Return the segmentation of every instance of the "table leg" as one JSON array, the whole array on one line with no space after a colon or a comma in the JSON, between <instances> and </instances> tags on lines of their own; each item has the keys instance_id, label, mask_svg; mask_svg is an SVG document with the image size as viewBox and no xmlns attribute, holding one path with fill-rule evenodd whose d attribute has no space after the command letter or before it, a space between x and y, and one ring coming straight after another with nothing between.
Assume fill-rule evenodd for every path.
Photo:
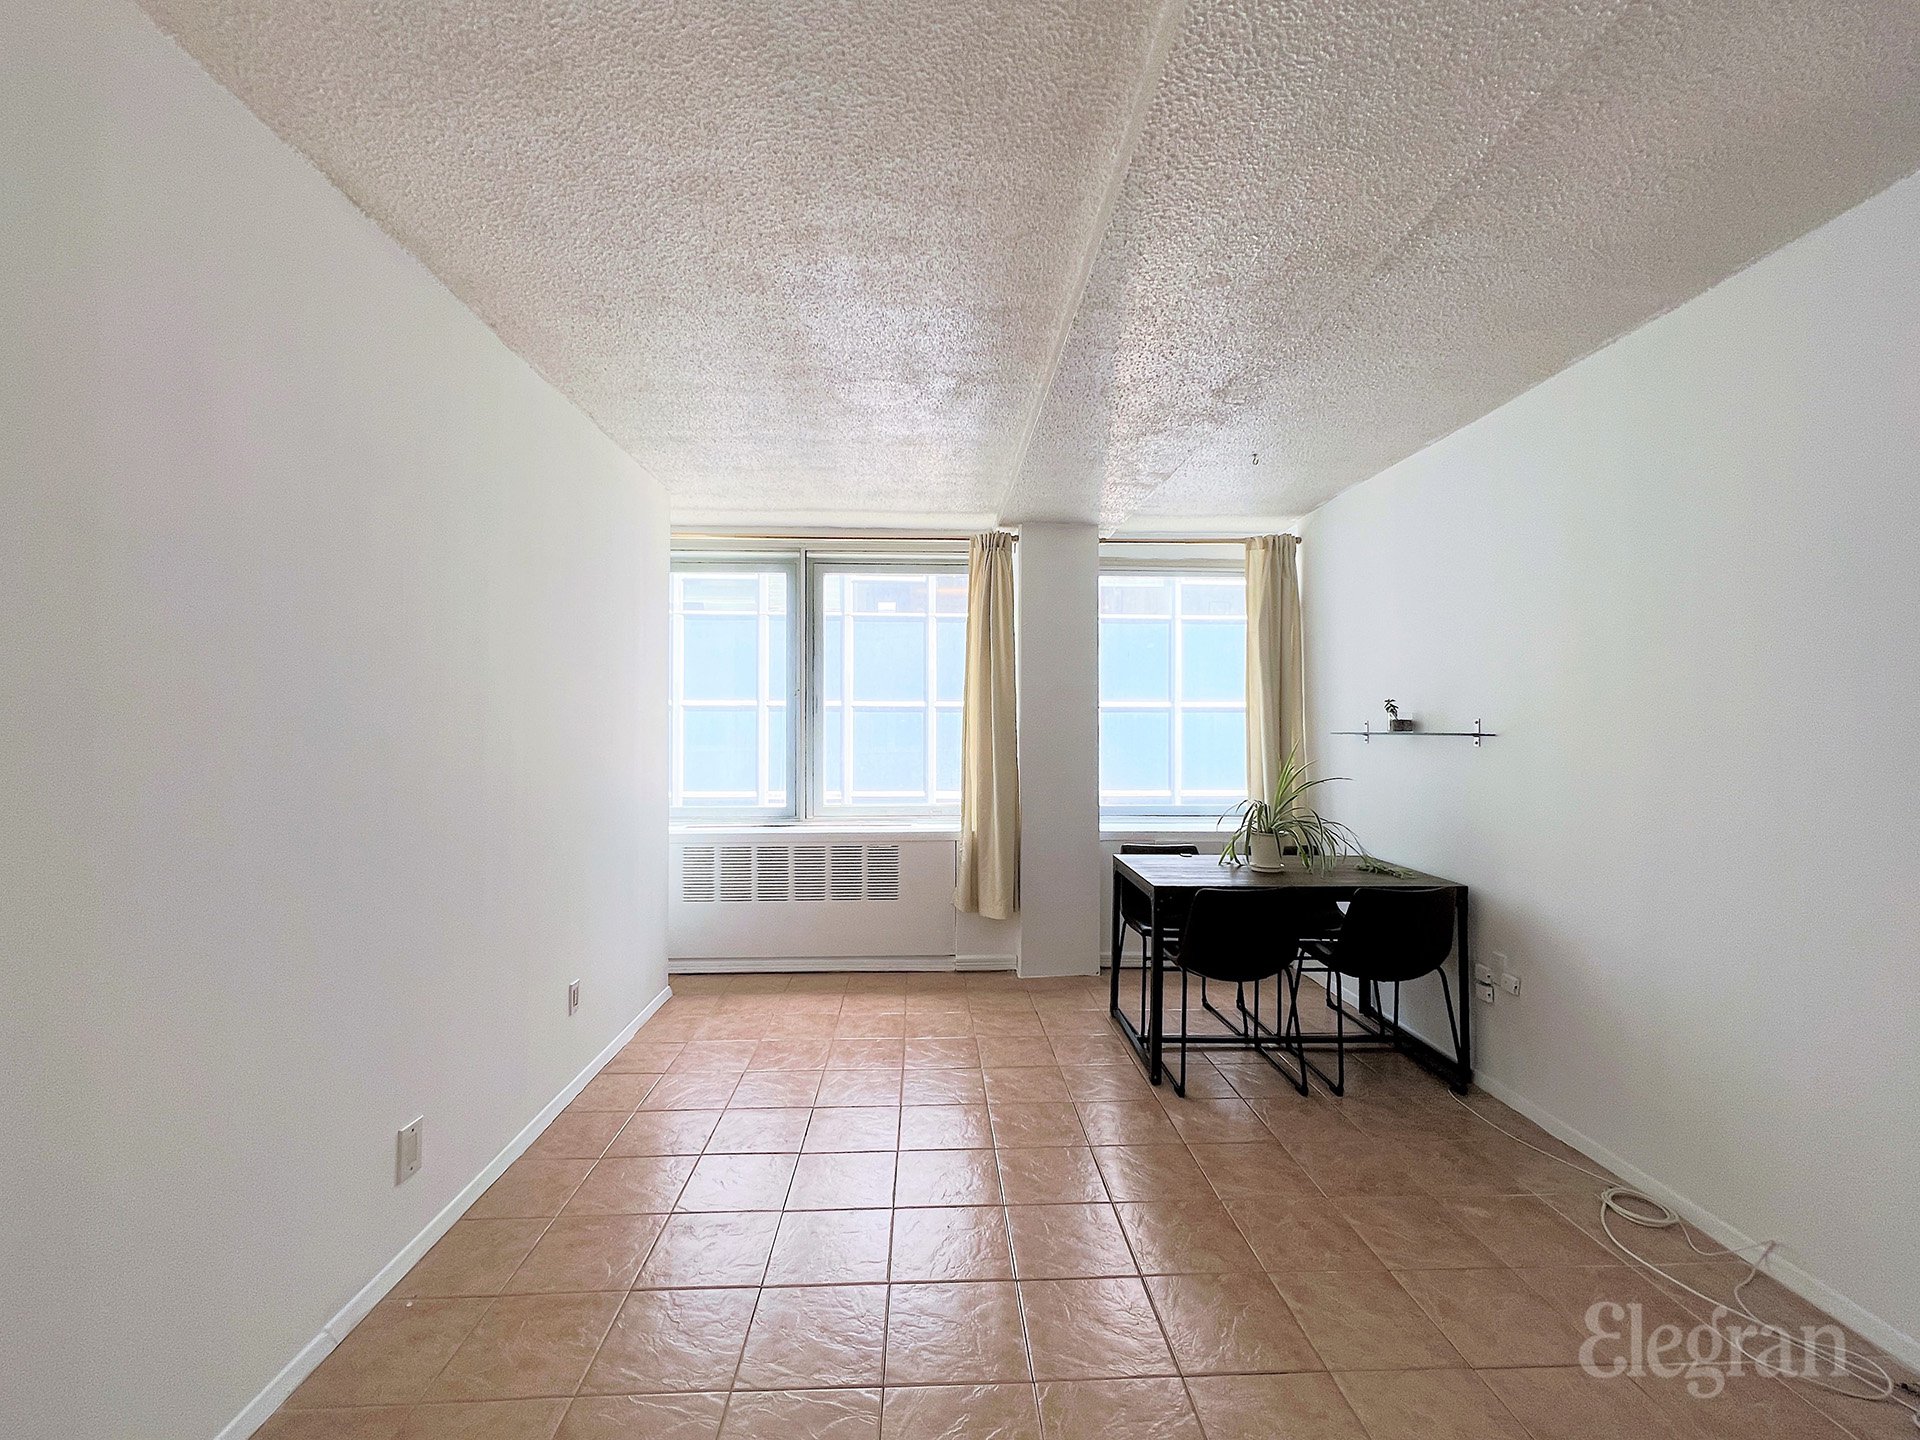
<instances>
[{"instance_id":1,"label":"table leg","mask_svg":"<svg viewBox=\"0 0 1920 1440\"><path fill-rule=\"evenodd\" d=\"M1460 1007L1459 1046L1453 1089L1464 1094L1471 1085L1472 1072L1471 1014L1477 997L1472 987L1472 968L1470 952L1469 890L1463 886L1459 891L1456 912Z\"/></svg>"},{"instance_id":2,"label":"table leg","mask_svg":"<svg viewBox=\"0 0 1920 1440\"><path fill-rule=\"evenodd\" d=\"M1121 890L1122 881L1116 870L1112 878L1111 891L1110 982L1110 1014L1116 1015L1120 1014L1120 972L1123 955L1123 936Z\"/></svg>"},{"instance_id":3,"label":"table leg","mask_svg":"<svg viewBox=\"0 0 1920 1440\"><path fill-rule=\"evenodd\" d=\"M1158 890L1150 900L1152 917L1150 953L1145 962L1151 966L1150 991L1150 1015L1148 1043L1150 1055L1149 1078L1154 1085L1161 1084L1163 1073L1162 1052L1163 1036L1163 935Z\"/></svg>"}]
</instances>

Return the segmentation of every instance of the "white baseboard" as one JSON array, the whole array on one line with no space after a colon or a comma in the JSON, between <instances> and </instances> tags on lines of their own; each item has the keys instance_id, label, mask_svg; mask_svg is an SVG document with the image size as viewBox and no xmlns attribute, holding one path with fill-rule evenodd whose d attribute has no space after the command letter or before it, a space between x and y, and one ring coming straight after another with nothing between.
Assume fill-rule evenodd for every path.
<instances>
[{"instance_id":1,"label":"white baseboard","mask_svg":"<svg viewBox=\"0 0 1920 1440\"><path fill-rule=\"evenodd\" d=\"M669 959L669 974L722 974L868 972L933 972L1007 970L1015 968L1015 956L1005 955L889 956L836 957L832 956L763 958L723 957Z\"/></svg>"},{"instance_id":2,"label":"white baseboard","mask_svg":"<svg viewBox=\"0 0 1920 1440\"><path fill-rule=\"evenodd\" d=\"M1667 1186L1568 1123L1547 1112L1498 1080L1476 1071L1474 1085L1522 1115L1564 1143L1607 1168L1635 1188L1663 1204L1719 1244L1730 1248L1753 1247L1757 1241L1709 1210ZM1788 1289L1818 1307L1911 1370L1920 1368L1920 1342L1774 1251L1761 1268Z\"/></svg>"},{"instance_id":3,"label":"white baseboard","mask_svg":"<svg viewBox=\"0 0 1920 1440\"><path fill-rule=\"evenodd\" d=\"M575 1077L422 1230L355 1295L219 1433L215 1440L243 1440L252 1435L358 1323L409 1271L514 1160L518 1159L570 1102L672 995L670 983Z\"/></svg>"}]
</instances>

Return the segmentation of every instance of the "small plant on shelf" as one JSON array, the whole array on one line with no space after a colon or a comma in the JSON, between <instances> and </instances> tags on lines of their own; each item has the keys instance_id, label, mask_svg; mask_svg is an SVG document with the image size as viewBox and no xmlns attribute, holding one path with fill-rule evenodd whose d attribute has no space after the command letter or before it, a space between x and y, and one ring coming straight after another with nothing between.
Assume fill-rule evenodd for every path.
<instances>
[{"instance_id":1,"label":"small plant on shelf","mask_svg":"<svg viewBox=\"0 0 1920 1440\"><path fill-rule=\"evenodd\" d=\"M1305 799L1312 789L1338 777L1308 778L1306 764L1291 754L1281 765L1271 797L1244 801L1224 819L1238 814L1238 821L1224 848L1219 862L1230 867L1248 863L1255 871L1270 872L1284 869L1286 853L1291 849L1308 869L1330 867L1335 859L1349 853L1364 853L1347 826L1321 816Z\"/></svg>"}]
</instances>

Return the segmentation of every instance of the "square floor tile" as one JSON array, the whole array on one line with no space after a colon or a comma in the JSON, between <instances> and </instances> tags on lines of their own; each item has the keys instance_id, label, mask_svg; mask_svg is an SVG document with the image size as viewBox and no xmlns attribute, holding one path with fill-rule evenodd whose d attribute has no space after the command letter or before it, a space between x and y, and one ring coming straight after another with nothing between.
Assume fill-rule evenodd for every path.
<instances>
[{"instance_id":1,"label":"square floor tile","mask_svg":"<svg viewBox=\"0 0 1920 1440\"><path fill-rule=\"evenodd\" d=\"M694 1165L696 1156L609 1156L599 1160L562 1210L564 1216L669 1213Z\"/></svg>"},{"instance_id":2,"label":"square floor tile","mask_svg":"<svg viewBox=\"0 0 1920 1440\"><path fill-rule=\"evenodd\" d=\"M426 1398L436 1400L483 1399L571 1395L580 1383L619 1310L624 1297L617 1294L574 1294L566 1295L512 1295L495 1300L428 1389Z\"/></svg>"},{"instance_id":3,"label":"square floor tile","mask_svg":"<svg viewBox=\"0 0 1920 1440\"><path fill-rule=\"evenodd\" d=\"M1348 1402L1374 1440L1526 1440L1526 1433L1505 1407L1473 1371L1454 1369L1343 1372L1335 1377Z\"/></svg>"},{"instance_id":4,"label":"square floor tile","mask_svg":"<svg viewBox=\"0 0 1920 1440\"><path fill-rule=\"evenodd\" d=\"M907 1106L900 1111L899 1149L906 1150L992 1148L993 1137L987 1109L984 1105L959 1104L939 1106Z\"/></svg>"},{"instance_id":5,"label":"square floor tile","mask_svg":"<svg viewBox=\"0 0 1920 1440\"><path fill-rule=\"evenodd\" d=\"M424 1296L493 1296L503 1292L512 1276L550 1223L543 1219L463 1219L456 1222L390 1293L393 1298Z\"/></svg>"},{"instance_id":6,"label":"square floor tile","mask_svg":"<svg viewBox=\"0 0 1920 1440\"><path fill-rule=\"evenodd\" d=\"M630 1288L667 1218L662 1215L563 1215L555 1219L506 1285L507 1293L548 1293L623 1290Z\"/></svg>"},{"instance_id":7,"label":"square floor tile","mask_svg":"<svg viewBox=\"0 0 1920 1440\"><path fill-rule=\"evenodd\" d=\"M1008 1207L1008 1215L1017 1272L1022 1279L1092 1278L1134 1275L1138 1269L1113 1207L1105 1203L1077 1205L1055 1204Z\"/></svg>"},{"instance_id":8,"label":"square floor tile","mask_svg":"<svg viewBox=\"0 0 1920 1440\"><path fill-rule=\"evenodd\" d=\"M882 1379L887 1301L885 1285L764 1288L749 1336L736 1383L740 1388L773 1390L878 1385Z\"/></svg>"},{"instance_id":9,"label":"square floor tile","mask_svg":"<svg viewBox=\"0 0 1920 1440\"><path fill-rule=\"evenodd\" d=\"M781 1217L778 1212L702 1212L669 1216L635 1281L639 1288L676 1288L724 1286L756 1286L761 1285Z\"/></svg>"},{"instance_id":10,"label":"square floor tile","mask_svg":"<svg viewBox=\"0 0 1920 1440\"><path fill-rule=\"evenodd\" d=\"M1001 1202L999 1171L992 1151L975 1150L900 1152L896 1160L895 1206L998 1206Z\"/></svg>"},{"instance_id":11,"label":"square floor tile","mask_svg":"<svg viewBox=\"0 0 1920 1440\"><path fill-rule=\"evenodd\" d=\"M482 1318L491 1302L484 1299L392 1299L378 1303L295 1391L288 1404L295 1407L374 1405L418 1400Z\"/></svg>"},{"instance_id":12,"label":"square floor tile","mask_svg":"<svg viewBox=\"0 0 1920 1440\"><path fill-rule=\"evenodd\" d=\"M893 1202L896 1161L894 1154L883 1152L803 1154L799 1157L786 1201L787 1210L870 1208L890 1208Z\"/></svg>"},{"instance_id":13,"label":"square floor tile","mask_svg":"<svg viewBox=\"0 0 1920 1440\"><path fill-rule=\"evenodd\" d=\"M886 1380L890 1384L986 1383L1027 1381L1029 1375L1019 1298L1013 1282L1000 1281L945 1284L897 1284L891 1289L887 1320Z\"/></svg>"},{"instance_id":14,"label":"square floor tile","mask_svg":"<svg viewBox=\"0 0 1920 1440\"><path fill-rule=\"evenodd\" d=\"M766 1285L813 1285L885 1282L888 1278L892 1212L876 1209L793 1211L783 1215L768 1266Z\"/></svg>"},{"instance_id":15,"label":"square floor tile","mask_svg":"<svg viewBox=\"0 0 1920 1440\"><path fill-rule=\"evenodd\" d=\"M1140 1379L1049 1383L1038 1386L1043 1435L1046 1440L1202 1440L1202 1433L1183 1384L1175 1379Z\"/></svg>"},{"instance_id":16,"label":"square floor tile","mask_svg":"<svg viewBox=\"0 0 1920 1440\"><path fill-rule=\"evenodd\" d=\"M821 1108L813 1111L802 1148L807 1153L834 1152L891 1152L898 1146L900 1115L898 1106Z\"/></svg>"},{"instance_id":17,"label":"square floor tile","mask_svg":"<svg viewBox=\"0 0 1920 1440\"><path fill-rule=\"evenodd\" d=\"M705 1155L697 1163L675 1204L678 1211L720 1211L779 1210L784 1206L798 1157L793 1154L751 1154L747 1155Z\"/></svg>"},{"instance_id":18,"label":"square floor tile","mask_svg":"<svg viewBox=\"0 0 1920 1440\"><path fill-rule=\"evenodd\" d=\"M1208 1440L1370 1440L1331 1376L1323 1372L1290 1374L1213 1376L1190 1378L1186 1387Z\"/></svg>"},{"instance_id":19,"label":"square floor tile","mask_svg":"<svg viewBox=\"0 0 1920 1440\"><path fill-rule=\"evenodd\" d=\"M728 1399L724 1393L629 1395L583 1397L572 1401L553 1440L635 1440L635 1436L653 1440L715 1440Z\"/></svg>"},{"instance_id":20,"label":"square floor tile","mask_svg":"<svg viewBox=\"0 0 1920 1440\"><path fill-rule=\"evenodd\" d=\"M888 1387L883 1394L883 1432L888 1440L1039 1440L1040 1432L1036 1392L1030 1383L994 1385L952 1385L917 1387Z\"/></svg>"},{"instance_id":21,"label":"square floor tile","mask_svg":"<svg viewBox=\"0 0 1920 1440\"><path fill-rule=\"evenodd\" d=\"M1194 1198L1116 1204L1119 1219L1142 1273L1219 1273L1256 1271L1259 1264L1224 1207L1216 1199Z\"/></svg>"},{"instance_id":22,"label":"square floor tile","mask_svg":"<svg viewBox=\"0 0 1920 1440\"><path fill-rule=\"evenodd\" d=\"M1005 1212L997 1207L923 1207L893 1211L891 1278L897 1282L925 1282L1011 1279L1013 1272Z\"/></svg>"},{"instance_id":23,"label":"square floor tile","mask_svg":"<svg viewBox=\"0 0 1920 1440\"><path fill-rule=\"evenodd\" d=\"M1176 1370L1151 1303L1138 1277L1106 1279L1041 1280L1019 1282L1034 1375L1037 1380L1131 1377L1172 1374Z\"/></svg>"},{"instance_id":24,"label":"square floor tile","mask_svg":"<svg viewBox=\"0 0 1920 1440\"><path fill-rule=\"evenodd\" d=\"M752 1288L637 1291L626 1298L581 1387L583 1393L648 1393L686 1391L723 1391L732 1384L759 1292Z\"/></svg>"},{"instance_id":25,"label":"square floor tile","mask_svg":"<svg viewBox=\"0 0 1920 1440\"><path fill-rule=\"evenodd\" d=\"M1463 1366L1463 1360L1390 1273L1383 1271L1325 1271L1276 1274L1272 1278L1328 1369L1396 1369Z\"/></svg>"},{"instance_id":26,"label":"square floor tile","mask_svg":"<svg viewBox=\"0 0 1920 1440\"><path fill-rule=\"evenodd\" d=\"M1502 1268L1404 1271L1395 1276L1470 1366L1478 1368L1577 1365L1587 1332L1575 1329L1515 1272Z\"/></svg>"},{"instance_id":27,"label":"square floor tile","mask_svg":"<svg viewBox=\"0 0 1920 1440\"><path fill-rule=\"evenodd\" d=\"M1186 1375L1277 1373L1323 1369L1322 1362L1268 1276L1255 1273L1155 1275L1145 1282L1177 1365Z\"/></svg>"},{"instance_id":28,"label":"square floor tile","mask_svg":"<svg viewBox=\"0 0 1920 1440\"><path fill-rule=\"evenodd\" d=\"M843 1389L790 1391L734 1392L728 1404L720 1440L877 1440L881 1424L881 1401L878 1389Z\"/></svg>"}]
</instances>

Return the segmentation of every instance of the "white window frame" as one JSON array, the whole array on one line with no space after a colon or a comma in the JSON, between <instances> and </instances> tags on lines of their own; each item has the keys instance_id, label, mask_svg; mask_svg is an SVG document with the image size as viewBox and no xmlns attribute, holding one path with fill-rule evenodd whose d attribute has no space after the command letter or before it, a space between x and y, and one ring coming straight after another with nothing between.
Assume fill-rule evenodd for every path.
<instances>
[{"instance_id":1,"label":"white window frame","mask_svg":"<svg viewBox=\"0 0 1920 1440\"><path fill-rule=\"evenodd\" d=\"M1217 620L1228 624L1237 618L1243 629L1247 622L1244 601L1240 617L1182 615L1179 586L1175 585L1173 609L1167 617L1139 617L1142 623L1164 623L1170 627L1169 696L1166 701L1106 701L1096 696L1097 708L1102 717L1108 712L1164 712L1170 714L1169 780L1174 795L1181 792L1186 711L1246 711L1245 695L1238 701L1186 701L1181 695L1184 648L1183 621ZM1244 777L1241 792L1182 805L1124 798L1109 800L1104 785L1100 785L1100 812L1103 822L1130 818L1219 820L1244 798ZM1232 561L1192 561L1176 563L1150 560L1133 561L1102 559L1099 577L1130 575L1155 578L1240 579L1244 587L1245 565ZM1097 633L1102 632L1109 621L1127 619L1097 614Z\"/></svg>"},{"instance_id":2,"label":"white window frame","mask_svg":"<svg viewBox=\"0 0 1920 1440\"><path fill-rule=\"evenodd\" d=\"M758 805L672 806L672 819L684 822L791 822L798 814L802 772L799 767L803 696L801 687L804 601L802 556L789 553L714 554L697 552L671 556L670 575L707 571L716 575L777 572L786 574L788 586L787 616L788 670L784 701L787 718L787 804L782 808ZM670 782L677 793L684 749L684 718L687 705L684 696L684 614L670 606L669 745ZM772 698L765 640L772 622L770 616L762 616L758 693L754 706L760 718L756 772L759 791L764 794L772 757L764 707ZM701 702L696 708L744 708L744 703Z\"/></svg>"},{"instance_id":3,"label":"white window frame","mask_svg":"<svg viewBox=\"0 0 1920 1440\"><path fill-rule=\"evenodd\" d=\"M825 582L829 575L967 574L966 561L949 556L916 555L884 558L807 554L808 733L824 746L826 733L825 662ZM808 816L846 821L873 818L958 818L959 800L911 803L903 799L898 805L858 805L845 801L829 803L825 795L824 750L811 743L806 745ZM938 615L930 586L925 624L926 645L925 774L929 790L937 793L938 719L942 711L958 714L962 704L938 699ZM843 641L841 699L842 784L850 773L852 736L851 647ZM888 702L860 701L862 708L885 708ZM897 702L900 709L920 709L918 702Z\"/></svg>"},{"instance_id":4,"label":"white window frame","mask_svg":"<svg viewBox=\"0 0 1920 1440\"><path fill-rule=\"evenodd\" d=\"M883 805L826 804L819 744L825 741L825 695L821 672L825 661L824 586L829 574L967 574L965 554L921 548L877 551L870 546L858 549L771 548L673 551L669 564L672 575L703 569L720 574L781 569L788 575L788 804L784 807L671 805L670 820L680 825L788 825L821 822L861 824L908 820L919 822L958 820L959 800ZM670 616L670 781L677 787L684 736L683 615ZM928 692L926 765L929 784L937 777L938 716L944 711L958 712L959 704L938 700L937 616L929 594L927 673ZM763 723L759 772L763 789L768 761ZM767 696L768 666L762 660L760 705ZM851 693L843 683L843 713L851 712ZM843 726L843 745L851 738L851 727Z\"/></svg>"}]
</instances>

